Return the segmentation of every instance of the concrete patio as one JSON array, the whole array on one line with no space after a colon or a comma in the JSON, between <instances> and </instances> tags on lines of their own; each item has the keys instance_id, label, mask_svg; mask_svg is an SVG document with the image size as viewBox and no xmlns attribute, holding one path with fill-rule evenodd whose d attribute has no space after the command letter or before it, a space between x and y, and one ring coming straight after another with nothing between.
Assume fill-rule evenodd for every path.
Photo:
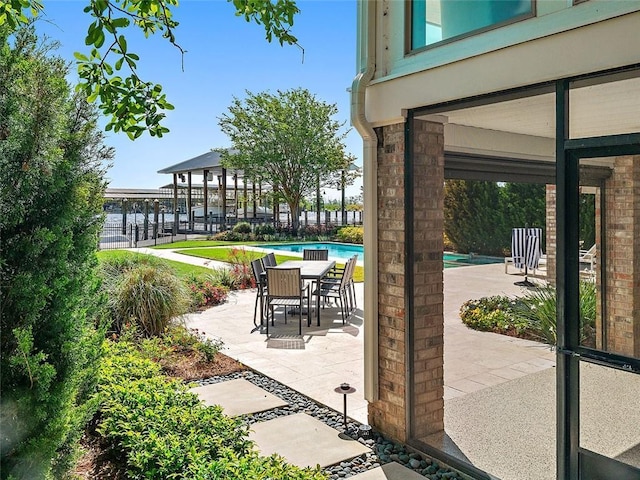
<instances>
[{"instance_id":1,"label":"concrete patio","mask_svg":"<svg viewBox=\"0 0 640 480\"><path fill-rule=\"evenodd\" d=\"M333 307L322 310L322 326L303 327L302 341L297 336L297 316L290 316L286 326L281 315L271 331L274 341L254 330L253 319L255 291L235 291L225 304L188 317L188 325L224 341L225 348L223 352L250 367L336 410L342 410L342 398L332 390L341 383L347 382L356 388L356 392L349 396L349 416L358 421L367 423L367 405L363 393L363 284L356 284L358 308L346 325L342 325L338 308ZM517 378L553 367L555 354L545 344L489 333L470 330L461 323L458 315L459 307L464 301L490 294L522 294L522 288L513 284L519 277L503 274L503 264L445 269L445 399L455 398ZM280 343L285 348L268 348Z\"/></svg>"},{"instance_id":2,"label":"concrete patio","mask_svg":"<svg viewBox=\"0 0 640 480\"><path fill-rule=\"evenodd\" d=\"M422 440L505 480L550 480L555 478L555 354L546 344L467 329L459 319L459 308L465 301L489 295L521 295L525 291L513 283L522 279L518 274L504 275L504 264L497 264L447 269L444 273L444 329L445 434ZM335 393L333 388L346 381L357 389L348 399L348 415L356 421L367 423L367 404L363 395L363 285L356 286L358 308L344 326L336 307L323 309L321 326L303 327L302 339L297 334L297 316L290 316L288 324L279 316L269 338L254 329L253 319L255 291L233 292L226 304L187 317L187 324L225 342L223 353L329 407L342 412L342 396ZM639 465L640 414L632 405L640 393L640 378L587 364L583 370L583 384L592 386L583 395L583 445L597 452ZM212 266L216 263L161 250L162 257Z\"/></svg>"}]
</instances>

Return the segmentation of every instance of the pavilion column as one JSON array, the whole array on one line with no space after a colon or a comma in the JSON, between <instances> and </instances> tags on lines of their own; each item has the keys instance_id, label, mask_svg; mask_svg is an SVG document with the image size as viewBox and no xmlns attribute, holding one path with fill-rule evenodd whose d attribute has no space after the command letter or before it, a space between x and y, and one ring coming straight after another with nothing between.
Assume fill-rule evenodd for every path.
<instances>
[{"instance_id":1,"label":"pavilion column","mask_svg":"<svg viewBox=\"0 0 640 480\"><path fill-rule=\"evenodd\" d=\"M222 184L221 182L222 190L221 196L222 198L222 209L221 230L226 230L227 206L227 172L226 168L222 168Z\"/></svg>"},{"instance_id":2,"label":"pavilion column","mask_svg":"<svg viewBox=\"0 0 640 480\"><path fill-rule=\"evenodd\" d=\"M253 214L253 219L257 218L257 208L256 189L255 182L252 182L252 194Z\"/></svg>"},{"instance_id":3,"label":"pavilion column","mask_svg":"<svg viewBox=\"0 0 640 480\"><path fill-rule=\"evenodd\" d=\"M209 226L208 203L208 170L204 169L203 172L203 197L204 195L203 204L204 210L203 214L204 218L204 228L205 232L208 231Z\"/></svg>"},{"instance_id":4,"label":"pavilion column","mask_svg":"<svg viewBox=\"0 0 640 480\"><path fill-rule=\"evenodd\" d=\"M236 170L233 177L234 181L234 217L237 224L238 216L238 175Z\"/></svg>"},{"instance_id":5,"label":"pavilion column","mask_svg":"<svg viewBox=\"0 0 640 480\"><path fill-rule=\"evenodd\" d=\"M248 216L247 214L248 200L248 189L246 177L243 176L243 211L244 215L243 216L244 220L247 220Z\"/></svg>"},{"instance_id":6,"label":"pavilion column","mask_svg":"<svg viewBox=\"0 0 640 480\"><path fill-rule=\"evenodd\" d=\"M173 212L174 216L173 227L173 236L177 235L178 231L179 214L178 209L178 178L176 172L173 175Z\"/></svg>"},{"instance_id":7,"label":"pavilion column","mask_svg":"<svg viewBox=\"0 0 640 480\"><path fill-rule=\"evenodd\" d=\"M378 200L377 210L378 246L378 329L379 385L378 400L369 403L369 422L394 439L405 442L412 438L420 438L444 431L443 335L444 327L443 306L444 128L442 123L413 120L411 135L405 136L405 124L390 125L377 129L379 143L377 156ZM412 152L409 164L405 164L405 150ZM404 184L406 179L410 179L411 185ZM407 137L412 144L406 145Z\"/></svg>"},{"instance_id":8,"label":"pavilion column","mask_svg":"<svg viewBox=\"0 0 640 480\"><path fill-rule=\"evenodd\" d=\"M186 209L188 217L188 221L189 229L193 231L194 225L193 221L192 202L192 173L190 170L187 174L188 183L187 196L187 202Z\"/></svg>"}]
</instances>

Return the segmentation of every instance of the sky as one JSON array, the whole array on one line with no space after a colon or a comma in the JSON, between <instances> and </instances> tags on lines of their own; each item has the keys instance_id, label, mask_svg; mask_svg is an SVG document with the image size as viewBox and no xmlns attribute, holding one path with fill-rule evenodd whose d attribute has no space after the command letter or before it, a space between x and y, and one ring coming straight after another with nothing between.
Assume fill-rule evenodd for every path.
<instances>
[{"instance_id":1,"label":"sky","mask_svg":"<svg viewBox=\"0 0 640 480\"><path fill-rule=\"evenodd\" d=\"M219 130L218 118L229 109L233 97L244 98L246 91L259 92L306 88L321 101L338 105L338 114L333 118L344 123L343 131L352 128L345 141L346 151L356 156L358 165L362 166L362 141L349 122L350 97L347 90L356 74L356 0L297 0L301 12L294 21L293 32L304 51L295 46L281 46L277 41L267 43L262 27L235 16L233 5L225 0L182 0L174 12L174 17L180 24L175 31L177 42L187 52L182 60L179 51L160 36L145 39L142 33L132 30L127 34L128 50L140 55L139 74L142 79L161 84L169 102L176 108L168 112L164 124L171 131L160 139L145 134L133 142L123 133L106 132L106 144L115 148L115 158L107 173L110 188L157 188L172 182L171 175L156 173L161 169L218 148L231 146L228 137ZM88 1L72 0L45 0L45 18L37 23L38 32L60 42L57 54L73 63L70 83L76 83L74 52L88 53L84 38L92 17L82 11ZM361 180L347 189L347 196L359 195ZM325 189L326 198L339 198L339 192Z\"/></svg>"}]
</instances>

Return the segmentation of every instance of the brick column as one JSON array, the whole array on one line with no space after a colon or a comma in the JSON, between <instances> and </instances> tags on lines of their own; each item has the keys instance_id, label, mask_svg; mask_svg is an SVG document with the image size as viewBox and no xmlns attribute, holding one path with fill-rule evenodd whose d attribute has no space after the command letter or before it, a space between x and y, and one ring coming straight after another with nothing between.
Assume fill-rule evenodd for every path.
<instances>
[{"instance_id":1,"label":"brick column","mask_svg":"<svg viewBox=\"0 0 640 480\"><path fill-rule=\"evenodd\" d=\"M410 431L407 418L413 423L414 436L419 437L443 430L443 232L443 187L444 179L443 124L415 121L412 177L414 183L412 204L415 212L413 220L405 218L405 198L404 169L405 139L403 123L377 129L379 139L378 156L378 234L379 400L369 404L369 422L384 433L399 441L408 441ZM409 283L405 277L405 265L407 258L405 243L405 227L410 220L414 229L413 291L407 291ZM408 294L413 297L415 314L412 320L413 357L408 359L409 314L406 310L405 298ZM406 375L410 368L413 372L413 412L407 412L410 380Z\"/></svg>"},{"instance_id":2,"label":"brick column","mask_svg":"<svg viewBox=\"0 0 640 480\"><path fill-rule=\"evenodd\" d=\"M640 357L640 287L640 215L640 156L616 157L612 175L605 183L605 203L606 209L605 228L606 242L604 279L606 302L607 350L629 356ZM598 252L599 260L602 252Z\"/></svg>"},{"instance_id":3,"label":"brick column","mask_svg":"<svg viewBox=\"0 0 640 480\"><path fill-rule=\"evenodd\" d=\"M412 421L414 437L418 438L444 431L443 333L444 329L443 304L443 277L444 185L444 128L442 124L415 120L413 155L413 171L411 176L414 183L413 200L414 215L413 222L414 227L413 292L414 304L413 333L414 351L413 358L414 392Z\"/></svg>"},{"instance_id":4,"label":"brick column","mask_svg":"<svg viewBox=\"0 0 640 480\"><path fill-rule=\"evenodd\" d=\"M547 184L546 187L546 255L547 281L554 286L556 282L556 262L557 258L556 233L556 185Z\"/></svg>"},{"instance_id":5,"label":"brick column","mask_svg":"<svg viewBox=\"0 0 640 480\"><path fill-rule=\"evenodd\" d=\"M404 266L405 262L404 173L404 124L397 124L375 130L379 138L377 155L378 201L377 209L378 247L378 314L379 400L369 404L369 420L371 424L389 436L402 441L406 441L405 403L406 389L405 366L405 274Z\"/></svg>"}]
</instances>

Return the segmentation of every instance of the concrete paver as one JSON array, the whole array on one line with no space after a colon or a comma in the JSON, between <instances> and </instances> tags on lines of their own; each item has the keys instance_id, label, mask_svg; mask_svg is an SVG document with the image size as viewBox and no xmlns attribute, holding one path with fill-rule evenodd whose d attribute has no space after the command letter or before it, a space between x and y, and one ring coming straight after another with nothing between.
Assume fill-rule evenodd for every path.
<instances>
[{"instance_id":1,"label":"concrete paver","mask_svg":"<svg viewBox=\"0 0 640 480\"><path fill-rule=\"evenodd\" d=\"M357 480L424 480L425 477L395 462L392 462L356 475L350 478Z\"/></svg>"},{"instance_id":2,"label":"concrete paver","mask_svg":"<svg viewBox=\"0 0 640 480\"><path fill-rule=\"evenodd\" d=\"M260 453L266 456L277 453L283 457L290 463L302 467L314 467L318 464L323 468L355 457L370 451L370 449L359 442L341 434L336 430L328 426L322 422L304 413L298 413L251 425L250 439L255 442Z\"/></svg>"},{"instance_id":3,"label":"concrete paver","mask_svg":"<svg viewBox=\"0 0 640 480\"><path fill-rule=\"evenodd\" d=\"M234 416L260 412L287 405L287 402L244 379L234 379L214 384L191 388L191 391L197 394L205 405L220 405L227 416Z\"/></svg>"}]
</instances>

